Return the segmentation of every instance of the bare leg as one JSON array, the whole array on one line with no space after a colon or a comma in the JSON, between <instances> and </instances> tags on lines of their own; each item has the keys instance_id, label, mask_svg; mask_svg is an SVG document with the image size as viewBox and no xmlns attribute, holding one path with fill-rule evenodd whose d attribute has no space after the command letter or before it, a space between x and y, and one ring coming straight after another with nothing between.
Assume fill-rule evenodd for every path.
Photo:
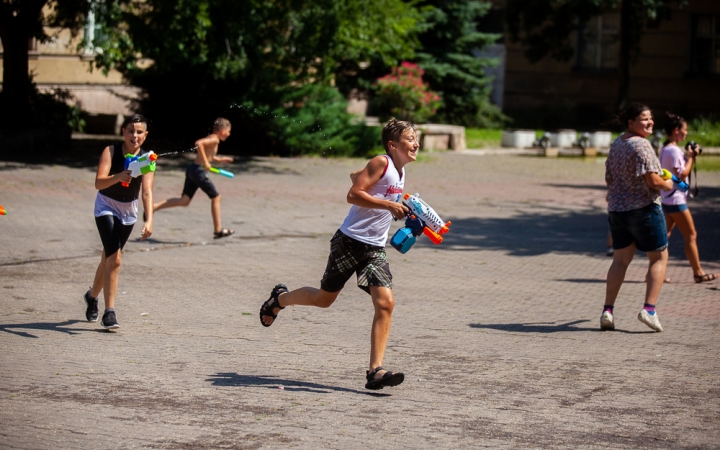
<instances>
[{"instance_id":1,"label":"bare leg","mask_svg":"<svg viewBox=\"0 0 720 450\"><path fill-rule=\"evenodd\" d=\"M97 268L90 294L93 298L97 298L102 290L103 286L104 277L106 260L105 252L103 249L101 257L101 260Z\"/></svg>"},{"instance_id":2,"label":"bare leg","mask_svg":"<svg viewBox=\"0 0 720 450\"><path fill-rule=\"evenodd\" d=\"M659 252L648 252L649 264L646 279L647 282L646 289L645 303L652 305L656 304L662 285L664 281L668 258L668 250L666 249Z\"/></svg>"},{"instance_id":3,"label":"bare leg","mask_svg":"<svg viewBox=\"0 0 720 450\"><path fill-rule=\"evenodd\" d=\"M669 239L673 230L675 226L675 220L673 216L673 215L665 213L664 216L666 223L667 233L668 239Z\"/></svg>"},{"instance_id":4,"label":"bare leg","mask_svg":"<svg viewBox=\"0 0 720 450\"><path fill-rule=\"evenodd\" d=\"M221 194L211 199L211 211L215 233L219 233L222 229L221 222L220 208Z\"/></svg>"},{"instance_id":5,"label":"bare leg","mask_svg":"<svg viewBox=\"0 0 720 450\"><path fill-rule=\"evenodd\" d=\"M106 258L104 275L103 278L103 290L106 309L110 308L114 308L114 303L116 295L120 268L122 256L121 255L121 250L119 250L112 255Z\"/></svg>"},{"instance_id":6,"label":"bare leg","mask_svg":"<svg viewBox=\"0 0 720 450\"><path fill-rule=\"evenodd\" d=\"M382 365L383 360L390 331L394 306L394 299L392 289L385 287L370 286L370 291L375 311L371 332L371 344L370 363L369 370L371 371ZM376 379L385 373L381 371L376 376Z\"/></svg>"},{"instance_id":7,"label":"bare leg","mask_svg":"<svg viewBox=\"0 0 720 450\"><path fill-rule=\"evenodd\" d=\"M191 199L187 194L183 194L181 198L172 198L161 201L153 205L153 211L157 211L163 209L179 206L187 206L191 203Z\"/></svg>"},{"instance_id":8,"label":"bare leg","mask_svg":"<svg viewBox=\"0 0 720 450\"><path fill-rule=\"evenodd\" d=\"M606 296L605 305L613 306L625 277L627 269L634 256L636 248L634 243L627 247L614 251L613 260L607 275L606 290Z\"/></svg>"},{"instance_id":9,"label":"bare leg","mask_svg":"<svg viewBox=\"0 0 720 450\"><path fill-rule=\"evenodd\" d=\"M331 306L338 296L341 291L333 292L328 292L320 289L309 287L304 287L285 293L278 295L278 302L281 307L291 306L295 305L300 306L312 306L324 308ZM262 320L264 324L268 325L272 323L274 319L270 316L263 316ZM272 312L276 315L280 312L280 308L275 307Z\"/></svg>"},{"instance_id":10,"label":"bare leg","mask_svg":"<svg viewBox=\"0 0 720 450\"><path fill-rule=\"evenodd\" d=\"M704 274L699 258L699 254L697 246L697 234L692 216L689 210L686 210L681 212L672 214L670 215L674 220L683 236L684 240L684 248L686 256L692 268L693 274L695 276L700 276Z\"/></svg>"}]
</instances>

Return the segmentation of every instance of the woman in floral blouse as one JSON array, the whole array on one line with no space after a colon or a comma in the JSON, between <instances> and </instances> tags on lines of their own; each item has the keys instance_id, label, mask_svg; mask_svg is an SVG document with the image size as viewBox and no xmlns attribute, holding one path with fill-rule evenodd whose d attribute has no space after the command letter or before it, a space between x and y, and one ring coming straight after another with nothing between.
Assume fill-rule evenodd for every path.
<instances>
[{"instance_id":1,"label":"woman in floral blouse","mask_svg":"<svg viewBox=\"0 0 720 450\"><path fill-rule=\"evenodd\" d=\"M660 176L662 169L651 145L646 138L652 134L654 122L650 109L646 106L638 103L631 103L618 117L620 123L627 126L627 131L612 143L606 163L605 179L608 187L608 217L614 247L613 261L607 275L605 306L600 320L601 330L611 330L615 328L613 313L614 304L625 277L627 269L637 249L646 253L649 259L644 307L638 315L638 319L657 332L663 330L654 307L664 280L668 257L666 224L661 207L661 199L659 191L672 189L672 180L663 180Z\"/></svg>"}]
</instances>

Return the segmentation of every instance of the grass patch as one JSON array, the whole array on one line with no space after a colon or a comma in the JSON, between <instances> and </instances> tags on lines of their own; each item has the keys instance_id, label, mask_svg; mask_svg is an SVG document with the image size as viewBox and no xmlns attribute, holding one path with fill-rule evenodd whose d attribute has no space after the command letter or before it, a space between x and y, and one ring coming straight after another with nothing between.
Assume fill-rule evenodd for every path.
<instances>
[{"instance_id":1,"label":"grass patch","mask_svg":"<svg viewBox=\"0 0 720 450\"><path fill-rule=\"evenodd\" d=\"M688 124L688 135L687 140L692 140L704 147L720 147L720 118L715 117L705 118L692 119Z\"/></svg>"},{"instance_id":2,"label":"grass patch","mask_svg":"<svg viewBox=\"0 0 720 450\"><path fill-rule=\"evenodd\" d=\"M470 128L465 128L466 147L471 149L495 147L500 147L502 135L502 129Z\"/></svg>"},{"instance_id":3,"label":"grass patch","mask_svg":"<svg viewBox=\"0 0 720 450\"><path fill-rule=\"evenodd\" d=\"M720 156L702 155L696 159L697 169L698 171L715 172L720 171Z\"/></svg>"}]
</instances>

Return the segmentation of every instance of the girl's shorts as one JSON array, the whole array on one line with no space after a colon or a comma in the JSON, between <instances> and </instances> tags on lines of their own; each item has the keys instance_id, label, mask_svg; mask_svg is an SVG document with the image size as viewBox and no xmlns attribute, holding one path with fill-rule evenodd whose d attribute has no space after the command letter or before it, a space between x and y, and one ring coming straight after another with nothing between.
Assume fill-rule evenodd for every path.
<instances>
[{"instance_id":1,"label":"girl's shorts","mask_svg":"<svg viewBox=\"0 0 720 450\"><path fill-rule=\"evenodd\" d=\"M663 204L662 209L665 214L670 214L682 212L687 210L688 208L686 203L682 203L684 204L674 205L667 205Z\"/></svg>"}]
</instances>

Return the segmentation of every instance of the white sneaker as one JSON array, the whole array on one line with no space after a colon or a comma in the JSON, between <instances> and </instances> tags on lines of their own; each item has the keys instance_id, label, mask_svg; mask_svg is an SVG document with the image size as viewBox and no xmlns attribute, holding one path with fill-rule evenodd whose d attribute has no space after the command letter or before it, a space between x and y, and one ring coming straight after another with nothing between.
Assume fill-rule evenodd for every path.
<instances>
[{"instance_id":1,"label":"white sneaker","mask_svg":"<svg viewBox=\"0 0 720 450\"><path fill-rule=\"evenodd\" d=\"M613 247L608 247L606 251L606 255L608 256L612 256L614 255L614 251Z\"/></svg>"},{"instance_id":2,"label":"white sneaker","mask_svg":"<svg viewBox=\"0 0 720 450\"><path fill-rule=\"evenodd\" d=\"M638 313L638 320L642 322L652 329L658 332L664 331L659 321L659 317L657 312L653 315L649 314L647 310L643 309Z\"/></svg>"},{"instance_id":3,"label":"white sneaker","mask_svg":"<svg viewBox=\"0 0 720 450\"><path fill-rule=\"evenodd\" d=\"M615 329L614 320L613 314L609 311L603 311L600 321L600 326L601 330L613 330Z\"/></svg>"}]
</instances>

